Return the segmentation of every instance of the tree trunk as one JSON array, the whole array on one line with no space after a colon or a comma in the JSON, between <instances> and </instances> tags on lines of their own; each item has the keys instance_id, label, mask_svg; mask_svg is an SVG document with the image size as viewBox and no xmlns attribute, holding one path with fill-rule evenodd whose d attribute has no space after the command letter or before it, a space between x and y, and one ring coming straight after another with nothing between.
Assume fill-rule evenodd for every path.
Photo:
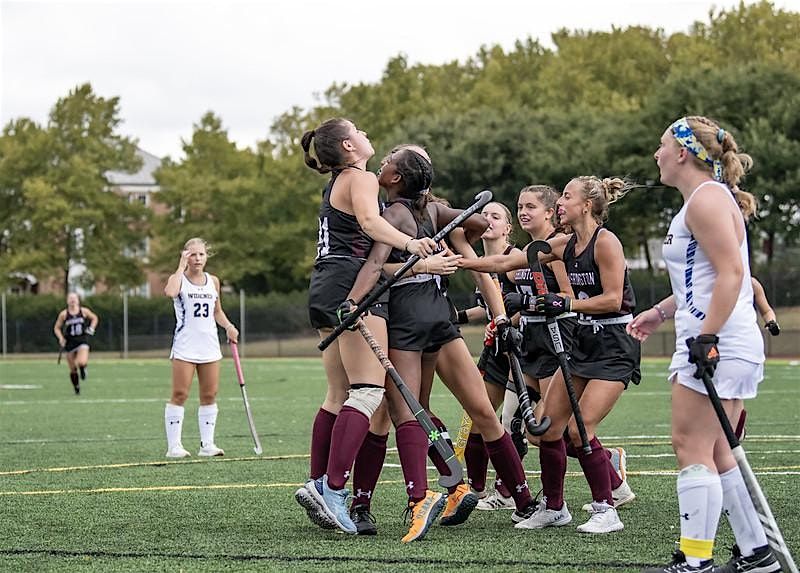
<instances>
[{"instance_id":1,"label":"tree trunk","mask_svg":"<svg viewBox=\"0 0 800 573\"><path fill-rule=\"evenodd\" d=\"M644 250L647 266L648 272L652 275L654 275L654 269L648 246L648 240L647 236L643 235L642 238L642 243Z\"/></svg>"}]
</instances>

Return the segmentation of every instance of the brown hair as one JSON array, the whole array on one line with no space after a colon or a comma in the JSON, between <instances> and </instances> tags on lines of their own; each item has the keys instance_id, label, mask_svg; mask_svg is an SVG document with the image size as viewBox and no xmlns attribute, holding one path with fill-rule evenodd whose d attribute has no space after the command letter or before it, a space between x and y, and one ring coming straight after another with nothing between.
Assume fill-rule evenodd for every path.
<instances>
[{"instance_id":1,"label":"brown hair","mask_svg":"<svg viewBox=\"0 0 800 573\"><path fill-rule=\"evenodd\" d=\"M752 167L753 161L749 155L739 152L738 146L732 134L726 130L722 129L717 122L706 117L700 116L687 116L686 119L696 138L705 148L712 160L719 160L722 165L722 180L731 188L737 185L746 172ZM712 167L703 161L692 155L695 165L707 171L712 171Z\"/></svg>"},{"instance_id":2,"label":"brown hair","mask_svg":"<svg viewBox=\"0 0 800 573\"><path fill-rule=\"evenodd\" d=\"M631 187L629 183L620 178L607 178L601 179L595 176L578 176L571 181L579 181L582 185L582 192L585 198L592 202L591 212L594 219L601 224L607 219L609 205L624 196Z\"/></svg>"},{"instance_id":3,"label":"brown hair","mask_svg":"<svg viewBox=\"0 0 800 573\"><path fill-rule=\"evenodd\" d=\"M187 250L191 245L196 244L200 244L206 249L207 258L209 258L213 255L211 246L209 244L205 239L198 237L193 237L186 241L184 245L182 250Z\"/></svg>"},{"instance_id":4,"label":"brown hair","mask_svg":"<svg viewBox=\"0 0 800 573\"><path fill-rule=\"evenodd\" d=\"M755 216L758 208L758 201L753 194L739 189L739 188L735 186L732 190L735 199L740 209L745 220L746 221Z\"/></svg>"},{"instance_id":5,"label":"brown hair","mask_svg":"<svg viewBox=\"0 0 800 573\"><path fill-rule=\"evenodd\" d=\"M320 173L325 174L344 164L344 152L341 143L350 137L350 121L343 118L333 118L326 121L316 128L305 132L301 139L301 146L304 152L304 160L306 165ZM315 157L310 152L312 141L314 145Z\"/></svg>"},{"instance_id":6,"label":"brown hair","mask_svg":"<svg viewBox=\"0 0 800 573\"><path fill-rule=\"evenodd\" d=\"M510 209L502 203L498 201L493 201L486 204L488 205L496 205L500 207L503 211L505 215L507 220L507 224L513 225L513 216Z\"/></svg>"}]
</instances>

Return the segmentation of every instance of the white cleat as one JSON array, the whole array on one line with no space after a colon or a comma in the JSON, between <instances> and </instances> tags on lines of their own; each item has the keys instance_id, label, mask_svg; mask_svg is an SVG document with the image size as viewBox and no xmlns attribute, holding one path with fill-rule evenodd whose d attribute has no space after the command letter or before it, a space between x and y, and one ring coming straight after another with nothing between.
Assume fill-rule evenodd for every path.
<instances>
[{"instance_id":1,"label":"white cleat","mask_svg":"<svg viewBox=\"0 0 800 573\"><path fill-rule=\"evenodd\" d=\"M514 510L516 507L513 497L503 497L500 493L495 490L492 493L485 497L480 499L477 504L476 509L480 510L489 511L504 509Z\"/></svg>"},{"instance_id":2,"label":"white cleat","mask_svg":"<svg viewBox=\"0 0 800 573\"><path fill-rule=\"evenodd\" d=\"M184 458L192 456L181 444L177 444L177 445L169 449L166 453L166 458Z\"/></svg>"},{"instance_id":3,"label":"white cleat","mask_svg":"<svg viewBox=\"0 0 800 573\"><path fill-rule=\"evenodd\" d=\"M224 451L220 448L213 444L208 444L201 447L198 453L198 456L203 457L209 457L224 456Z\"/></svg>"},{"instance_id":4,"label":"white cleat","mask_svg":"<svg viewBox=\"0 0 800 573\"><path fill-rule=\"evenodd\" d=\"M636 497L635 493L632 490L627 481L623 481L621 485L616 489L612 490L613 506L617 509L633 501ZM582 506L583 510L591 513L595 511L591 503L587 503Z\"/></svg>"},{"instance_id":5,"label":"white cleat","mask_svg":"<svg viewBox=\"0 0 800 573\"><path fill-rule=\"evenodd\" d=\"M542 529L548 527L557 527L566 525L572 521L572 516L568 510L565 501L560 510L556 510L548 509L546 505L546 497L543 497L534 513L528 518L514 525L515 528L524 529Z\"/></svg>"},{"instance_id":6,"label":"white cleat","mask_svg":"<svg viewBox=\"0 0 800 573\"><path fill-rule=\"evenodd\" d=\"M622 530L624 526L619 517L615 508L608 504L602 503L592 502L593 511L588 521L577 527L577 531L584 533L602 534Z\"/></svg>"}]
</instances>

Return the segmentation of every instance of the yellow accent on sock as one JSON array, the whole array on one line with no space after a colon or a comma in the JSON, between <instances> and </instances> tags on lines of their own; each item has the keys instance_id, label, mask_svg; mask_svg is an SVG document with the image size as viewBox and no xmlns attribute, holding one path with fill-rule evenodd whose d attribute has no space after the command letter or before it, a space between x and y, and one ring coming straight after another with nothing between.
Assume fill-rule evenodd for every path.
<instances>
[{"instance_id":1,"label":"yellow accent on sock","mask_svg":"<svg viewBox=\"0 0 800 573\"><path fill-rule=\"evenodd\" d=\"M714 541L713 539L709 540L693 539L692 538L680 537L680 550L688 557L692 557L704 560L712 559Z\"/></svg>"}]
</instances>

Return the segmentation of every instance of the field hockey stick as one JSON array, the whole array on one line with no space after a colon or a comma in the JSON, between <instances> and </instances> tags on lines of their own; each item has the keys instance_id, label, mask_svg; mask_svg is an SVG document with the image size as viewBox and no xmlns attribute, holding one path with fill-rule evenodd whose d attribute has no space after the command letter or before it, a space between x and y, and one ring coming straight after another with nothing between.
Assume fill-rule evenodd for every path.
<instances>
[{"instance_id":1,"label":"field hockey stick","mask_svg":"<svg viewBox=\"0 0 800 573\"><path fill-rule=\"evenodd\" d=\"M232 342L231 347L234 364L242 396L250 432L254 442L254 453L260 456L263 452L261 443L255 427L251 409L249 403L245 387L245 382L241 366L237 344Z\"/></svg>"},{"instance_id":2,"label":"field hockey stick","mask_svg":"<svg viewBox=\"0 0 800 573\"><path fill-rule=\"evenodd\" d=\"M64 346L60 345L57 359L57 365L60 365L61 360L64 349Z\"/></svg>"},{"instance_id":3,"label":"field hockey stick","mask_svg":"<svg viewBox=\"0 0 800 573\"><path fill-rule=\"evenodd\" d=\"M380 284L368 295L357 304L353 312L349 313L341 323L335 327L331 333L317 345L319 350L324 350L343 332L353 326L359 317L382 295L396 282L406 274L421 257L413 254L400 269L399 269L384 282ZM437 243L442 240L454 229L464 223L468 218L481 210L492 198L492 192L485 189L475 196L475 203L464 210L434 236L432 240Z\"/></svg>"},{"instance_id":4,"label":"field hockey stick","mask_svg":"<svg viewBox=\"0 0 800 573\"><path fill-rule=\"evenodd\" d=\"M425 432L429 440L443 458L450 471L450 475L440 475L438 482L442 487L449 488L457 485L463 480L463 469L456 457L455 453L425 410L408 388L379 344L361 318L355 323L359 331L393 382L416 419Z\"/></svg>"},{"instance_id":5,"label":"field hockey stick","mask_svg":"<svg viewBox=\"0 0 800 573\"><path fill-rule=\"evenodd\" d=\"M557 320L555 317L546 317L547 326L562 372L573 415L575 419L581 441L581 447L587 455L592 453L580 407L576 396L572 379ZM538 295L546 295L548 291L541 264L538 257L539 252L546 254L551 252L551 245L545 241L538 240L533 242L528 246L526 256L536 290Z\"/></svg>"},{"instance_id":6,"label":"field hockey stick","mask_svg":"<svg viewBox=\"0 0 800 573\"><path fill-rule=\"evenodd\" d=\"M528 432L534 436L539 436L545 433L549 429L551 422L549 417L543 416L541 421L537 423L531 405L527 387L524 380L519 358L521 351L518 344L518 340L514 339L511 343L512 349L508 352L508 356L512 378L519 402L519 407L522 419ZM512 325L506 328L514 328Z\"/></svg>"},{"instance_id":7,"label":"field hockey stick","mask_svg":"<svg viewBox=\"0 0 800 573\"><path fill-rule=\"evenodd\" d=\"M726 414L713 382L712 377L704 372L702 380L711 402L741 473L747 489L765 533L769 545L785 573L798 573L798 568L791 555L774 517L764 494L746 457L745 452L734 432Z\"/></svg>"},{"instance_id":8,"label":"field hockey stick","mask_svg":"<svg viewBox=\"0 0 800 573\"><path fill-rule=\"evenodd\" d=\"M472 420L465 410L462 414L462 418L454 447L454 451L457 459L460 463L464 463L466 446L468 441L470 432L472 427Z\"/></svg>"}]
</instances>

